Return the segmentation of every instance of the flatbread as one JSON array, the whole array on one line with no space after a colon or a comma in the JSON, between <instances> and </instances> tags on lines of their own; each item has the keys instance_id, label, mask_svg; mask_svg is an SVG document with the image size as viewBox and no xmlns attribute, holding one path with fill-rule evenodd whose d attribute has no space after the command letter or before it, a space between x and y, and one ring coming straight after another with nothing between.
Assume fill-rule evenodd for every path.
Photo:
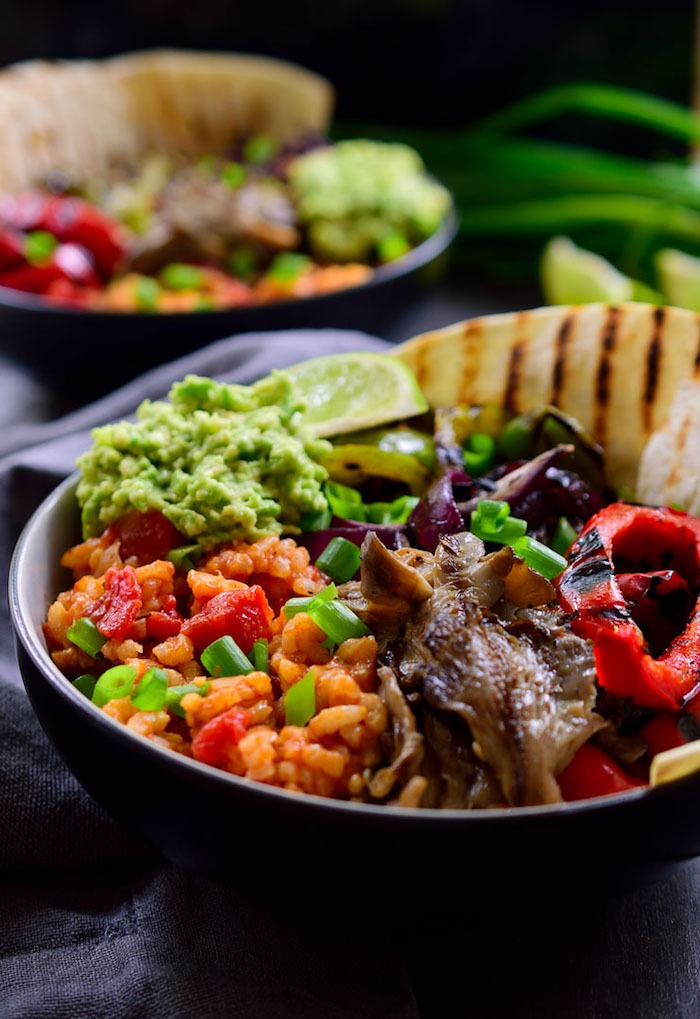
<instances>
[{"instance_id":1,"label":"flatbread","mask_svg":"<svg viewBox=\"0 0 700 1019\"><path fill-rule=\"evenodd\" d=\"M0 70L0 127L3 139L3 159L0 163L0 191L16 193L43 181L48 173L59 170L79 179L101 176L115 168L133 166L144 156L155 152L192 158L224 152L240 138L257 133L270 133L284 140L309 132L326 133L333 112L334 90L326 79L297 65L267 57L161 49L122 55L104 60L58 61L31 60Z\"/></svg>"},{"instance_id":2,"label":"flatbread","mask_svg":"<svg viewBox=\"0 0 700 1019\"><path fill-rule=\"evenodd\" d=\"M470 319L414 338L397 347L396 354L412 367L431 406L493 402L517 413L551 402L580 420L605 448L609 480L622 496L634 496L641 453L652 435L663 424L682 381L700 379L700 316L687 310L627 302L616 306L601 304L547 307Z\"/></svg>"},{"instance_id":3,"label":"flatbread","mask_svg":"<svg viewBox=\"0 0 700 1019\"><path fill-rule=\"evenodd\" d=\"M659 429L652 434L641 455L637 485L637 493L640 500L646 503L681 507L696 516L700 516L700 381L683 381L680 385L667 417Z\"/></svg>"}]
</instances>

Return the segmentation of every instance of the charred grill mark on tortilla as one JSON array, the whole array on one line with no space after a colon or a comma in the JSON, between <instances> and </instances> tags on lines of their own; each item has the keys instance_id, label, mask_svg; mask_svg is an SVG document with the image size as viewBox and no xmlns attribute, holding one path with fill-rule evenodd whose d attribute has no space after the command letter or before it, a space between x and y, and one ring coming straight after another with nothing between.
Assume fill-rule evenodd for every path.
<instances>
[{"instance_id":1,"label":"charred grill mark on tortilla","mask_svg":"<svg viewBox=\"0 0 700 1019\"><path fill-rule=\"evenodd\" d=\"M644 431L648 434L652 429L652 410L659 379L659 368L661 353L661 339L665 318L664 308L660 307L653 310L653 328L647 353L646 372L642 410Z\"/></svg>"},{"instance_id":2,"label":"charred grill mark on tortilla","mask_svg":"<svg viewBox=\"0 0 700 1019\"><path fill-rule=\"evenodd\" d=\"M598 441L603 442L605 438L610 394L611 355L615 348L619 319L619 308L611 307L608 312L607 318L601 330L601 349L596 378L595 405L595 418L593 432Z\"/></svg>"},{"instance_id":3,"label":"charred grill mark on tortilla","mask_svg":"<svg viewBox=\"0 0 700 1019\"><path fill-rule=\"evenodd\" d=\"M511 349L503 405L506 410L513 412L517 411L517 396L520 385L522 367L525 351L525 344L523 340L518 340L513 345Z\"/></svg>"},{"instance_id":4,"label":"charred grill mark on tortilla","mask_svg":"<svg viewBox=\"0 0 700 1019\"><path fill-rule=\"evenodd\" d=\"M479 356L479 348L482 341L482 331L480 319L466 321L462 335L461 351L462 355L461 362L462 375L457 402L461 404L468 404L473 402L474 398L475 382L478 374Z\"/></svg>"},{"instance_id":5,"label":"charred grill mark on tortilla","mask_svg":"<svg viewBox=\"0 0 700 1019\"><path fill-rule=\"evenodd\" d=\"M560 324L555 341L555 358L552 373L552 385L549 403L559 405L563 386L568 349L574 324L574 314L569 314L564 317Z\"/></svg>"}]
</instances>

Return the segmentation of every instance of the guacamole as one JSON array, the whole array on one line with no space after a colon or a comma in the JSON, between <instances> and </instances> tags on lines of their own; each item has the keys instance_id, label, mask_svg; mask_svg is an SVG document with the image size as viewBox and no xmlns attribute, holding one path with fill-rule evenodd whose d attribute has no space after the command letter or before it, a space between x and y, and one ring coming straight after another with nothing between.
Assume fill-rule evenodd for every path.
<instances>
[{"instance_id":1,"label":"guacamole","mask_svg":"<svg viewBox=\"0 0 700 1019\"><path fill-rule=\"evenodd\" d=\"M392 250L399 254L430 236L440 226L451 205L450 193L427 175L420 154L405 144L356 139L313 150L295 159L289 167L289 181L299 220L306 228L310 249L317 258L334 262L367 262L388 260L384 253Z\"/></svg>"},{"instance_id":2,"label":"guacamole","mask_svg":"<svg viewBox=\"0 0 700 1019\"><path fill-rule=\"evenodd\" d=\"M166 401L144 401L137 410L136 421L124 421L93 429L93 446L76 461L81 474L77 490L84 537L100 534L106 527L131 510L159 510L188 539L196 540L205 550L223 541L239 540L254 541L266 535L297 532L302 515L318 513L327 507L321 487L328 474L317 460L330 446L312 435L300 421L301 404L293 390L290 378L282 371L277 371L250 386L226 384L192 374L173 385Z\"/></svg>"}]
</instances>

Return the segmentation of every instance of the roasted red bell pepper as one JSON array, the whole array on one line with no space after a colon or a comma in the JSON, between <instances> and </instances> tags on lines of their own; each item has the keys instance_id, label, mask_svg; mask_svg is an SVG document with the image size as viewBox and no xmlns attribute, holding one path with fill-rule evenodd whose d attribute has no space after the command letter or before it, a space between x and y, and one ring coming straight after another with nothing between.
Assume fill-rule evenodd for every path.
<instances>
[{"instance_id":1,"label":"roasted red bell pepper","mask_svg":"<svg viewBox=\"0 0 700 1019\"><path fill-rule=\"evenodd\" d=\"M219 593L209 600L201 610L184 622L181 632L191 639L198 654L211 643L223 636L230 635L245 654L249 653L256 639L270 638L270 625L274 616L261 586L255 585Z\"/></svg>"},{"instance_id":2,"label":"roasted red bell pepper","mask_svg":"<svg viewBox=\"0 0 700 1019\"><path fill-rule=\"evenodd\" d=\"M564 800L569 801L581 800L624 791L642 786L646 784L642 779L629 775L621 769L613 759L601 749L589 743L580 747L569 765L556 777Z\"/></svg>"},{"instance_id":3,"label":"roasted red bell pepper","mask_svg":"<svg viewBox=\"0 0 700 1019\"><path fill-rule=\"evenodd\" d=\"M105 591L95 602L88 614L101 634L107 637L122 640L130 636L132 626L142 607L142 591L133 567L127 565L122 568L110 567L104 575Z\"/></svg>"},{"instance_id":4,"label":"roasted red bell pepper","mask_svg":"<svg viewBox=\"0 0 700 1019\"><path fill-rule=\"evenodd\" d=\"M561 606L572 615L571 626L576 633L592 639L599 684L621 698L629 698L640 706L670 710L688 702L700 687L700 520L670 508L654 508L619 502L606 507L590 519L569 552L569 564L555 582ZM676 635L655 658L641 625L635 619L635 603L626 599L620 581L620 575L648 573L651 579L642 592L645 598L654 594L654 587L679 592L690 605L690 610L678 612ZM623 585L631 598L635 587L640 590L639 581L624 580ZM663 585L651 580L661 572L666 578Z\"/></svg>"},{"instance_id":5,"label":"roasted red bell pepper","mask_svg":"<svg viewBox=\"0 0 700 1019\"><path fill-rule=\"evenodd\" d=\"M88 203L76 197L45 194L40 192L30 192L16 196L4 196L0 201L0 226L23 232L43 230L52 234L61 242L75 243L89 250L102 274L107 278L113 274L124 256L126 241L126 232L123 225Z\"/></svg>"}]
</instances>

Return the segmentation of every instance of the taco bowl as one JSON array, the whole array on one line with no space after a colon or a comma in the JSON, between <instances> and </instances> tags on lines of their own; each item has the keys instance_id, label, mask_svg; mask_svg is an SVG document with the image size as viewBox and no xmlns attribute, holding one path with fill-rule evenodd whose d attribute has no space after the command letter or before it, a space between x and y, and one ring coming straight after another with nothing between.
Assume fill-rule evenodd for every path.
<instances>
[{"instance_id":1,"label":"taco bowl","mask_svg":"<svg viewBox=\"0 0 700 1019\"><path fill-rule=\"evenodd\" d=\"M74 479L68 479L39 509L25 529L13 557L10 598L20 664L27 691L44 728L84 787L114 814L144 834L173 859L225 882L267 875L279 864L279 845L285 844L285 866L303 868L310 858L328 857L345 890L382 895L383 903L421 912L448 912L475 899L548 895L548 889L585 893L657 879L677 863L700 853L700 830L693 804L700 793L700 771L689 769L670 781L579 802L473 811L372 805L298 794L241 779L149 743L97 711L52 663L41 634L47 603L60 588L59 554L79 535ZM508 388L509 363L490 362L487 383L474 385L488 354L472 340L472 353L460 362L458 386L442 389L428 374L430 364L442 365L449 336L460 337L466 332L500 336L504 346L523 343L523 322L527 322L528 344L550 346L554 314L575 333L589 309L568 308L483 319L407 343L397 350L398 357L413 358L432 405L455 401L455 391L477 402L488 402ZM636 322L643 344L645 315L655 316L653 308L594 308L595 322L615 320L624 333ZM697 328L697 315L670 313L675 327ZM541 397L520 387L517 407L524 411ZM608 436L624 433L626 425L612 413L606 424ZM630 370L627 381L645 406L646 373L641 387ZM587 330L590 359L597 358L597 330ZM658 359L663 362L667 332L660 329ZM632 478L637 461L631 456L622 465ZM419 878L420 893L408 894ZM460 877L445 880L453 868Z\"/></svg>"}]
</instances>

